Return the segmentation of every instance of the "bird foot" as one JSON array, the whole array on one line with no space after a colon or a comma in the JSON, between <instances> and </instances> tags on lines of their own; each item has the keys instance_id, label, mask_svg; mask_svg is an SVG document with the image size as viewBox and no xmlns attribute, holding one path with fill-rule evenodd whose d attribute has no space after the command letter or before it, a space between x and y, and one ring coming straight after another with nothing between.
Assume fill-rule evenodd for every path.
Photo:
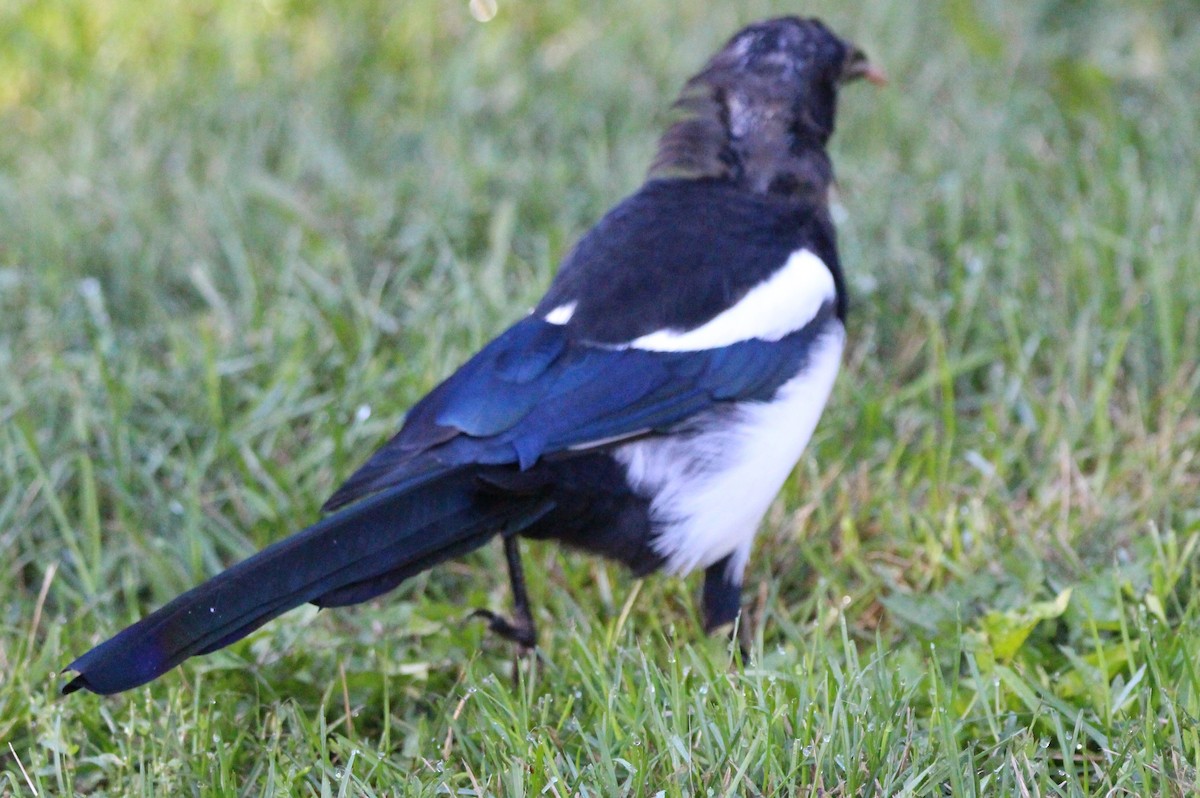
<instances>
[{"instance_id":1,"label":"bird foot","mask_svg":"<svg viewBox=\"0 0 1200 798\"><path fill-rule=\"evenodd\" d=\"M517 644L519 652L523 654L536 649L536 633L531 622L526 619L517 618L514 622L498 614L486 609L475 609L470 617L475 618L481 618L487 621L489 630L502 637Z\"/></svg>"}]
</instances>

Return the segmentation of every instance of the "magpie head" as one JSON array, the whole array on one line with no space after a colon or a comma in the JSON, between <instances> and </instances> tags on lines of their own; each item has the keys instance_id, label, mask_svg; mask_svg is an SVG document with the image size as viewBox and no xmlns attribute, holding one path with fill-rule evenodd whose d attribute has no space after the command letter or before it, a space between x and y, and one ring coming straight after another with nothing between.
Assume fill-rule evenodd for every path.
<instances>
[{"instance_id":1,"label":"magpie head","mask_svg":"<svg viewBox=\"0 0 1200 798\"><path fill-rule=\"evenodd\" d=\"M834 129L837 92L841 85L863 77L879 84L884 78L858 48L838 37L817 19L782 17L750 25L736 34L685 86L674 107L679 116L663 136L649 177L724 178L757 193L822 199L832 180L832 169L823 149Z\"/></svg>"}]
</instances>

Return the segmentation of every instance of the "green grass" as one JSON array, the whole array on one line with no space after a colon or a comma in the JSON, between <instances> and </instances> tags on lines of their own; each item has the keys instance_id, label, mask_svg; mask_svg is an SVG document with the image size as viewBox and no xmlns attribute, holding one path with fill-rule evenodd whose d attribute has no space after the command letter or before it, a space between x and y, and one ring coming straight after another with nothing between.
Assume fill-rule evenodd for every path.
<instances>
[{"instance_id":1,"label":"green grass","mask_svg":"<svg viewBox=\"0 0 1200 798\"><path fill-rule=\"evenodd\" d=\"M0 8L0 677L0 796L36 795L1165 795L1192 795L1200 782L1200 367L1200 32L1190 0L1002 2L738 4L504 2L493 22L475 23L463 2L14 1ZM510 649L464 618L473 606L508 607L501 554L492 548L410 581L384 600L347 611L295 611L221 653L191 661L148 687L114 698L56 695L70 658L222 567L316 518L321 500L399 424L408 405L537 299L571 241L640 181L669 101L683 80L742 22L794 10L821 14L889 70L891 87L847 89L833 149L845 214L839 232L854 299L846 367L811 448L765 523L747 578L754 656L739 670L723 640L702 637L694 605L697 580L632 579L620 569L536 543L527 547L545 663L510 681Z\"/></svg>"}]
</instances>

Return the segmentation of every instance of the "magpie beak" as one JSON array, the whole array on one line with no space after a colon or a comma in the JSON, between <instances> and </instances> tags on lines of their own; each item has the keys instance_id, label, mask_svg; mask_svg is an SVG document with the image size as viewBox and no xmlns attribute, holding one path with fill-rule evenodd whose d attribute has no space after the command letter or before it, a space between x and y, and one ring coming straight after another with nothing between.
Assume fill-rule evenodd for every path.
<instances>
[{"instance_id":1,"label":"magpie beak","mask_svg":"<svg viewBox=\"0 0 1200 798\"><path fill-rule=\"evenodd\" d=\"M512 620L484 612L492 629L528 647L537 640L520 561L519 538L550 539L625 563L636 573L705 571L701 608L706 630L729 624L739 613L741 583L758 524L813 433L837 374L844 341L845 289L826 198L834 174L824 147L833 131L838 86L859 76L878 83L883 75L818 20L787 17L760 22L739 32L685 85L644 187L612 209L569 253L543 301L412 407L401 430L331 496L324 519L221 573L76 659L65 692L115 693L148 682L189 657L220 649L302 602L326 608L362 602L389 591L406 578L502 537L517 609Z\"/></svg>"},{"instance_id":2,"label":"magpie beak","mask_svg":"<svg viewBox=\"0 0 1200 798\"><path fill-rule=\"evenodd\" d=\"M883 86L889 82L885 72L880 68L872 64L864 53L854 47L846 60L842 75L841 82L845 83L862 78L877 86Z\"/></svg>"}]
</instances>

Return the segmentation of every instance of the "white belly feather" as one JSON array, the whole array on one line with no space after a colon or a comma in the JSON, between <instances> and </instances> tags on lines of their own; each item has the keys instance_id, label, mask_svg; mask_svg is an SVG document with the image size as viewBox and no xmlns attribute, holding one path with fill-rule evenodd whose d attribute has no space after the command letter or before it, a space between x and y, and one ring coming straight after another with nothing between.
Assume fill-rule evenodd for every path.
<instances>
[{"instance_id":1,"label":"white belly feather","mask_svg":"<svg viewBox=\"0 0 1200 798\"><path fill-rule=\"evenodd\" d=\"M700 420L695 434L638 440L618 447L613 454L627 469L627 478L638 493L652 497L652 514L658 534L652 545L666 558L664 569L679 575L709 565L734 552L730 572L739 576L745 565L757 527L811 438L838 372L845 338L841 322L833 321L814 345L803 371L784 384L770 402L745 402L713 415L711 430Z\"/></svg>"},{"instance_id":2,"label":"white belly feather","mask_svg":"<svg viewBox=\"0 0 1200 798\"><path fill-rule=\"evenodd\" d=\"M614 455L627 468L627 478L636 491L649 498L656 535L653 545L665 558L665 570L681 574L709 565L732 553L731 574L740 578L757 527L811 437L838 372L845 336L842 324L834 319L814 344L803 370L783 385L769 402L743 402L696 420L687 433L634 441L615 448ZM733 306L696 329L684 331L665 330L638 337L627 346L656 351L697 351L751 339L775 341L808 325L837 294L833 277L824 262L811 251L802 249L792 254L782 267ZM569 308L555 310L568 318Z\"/></svg>"}]
</instances>

